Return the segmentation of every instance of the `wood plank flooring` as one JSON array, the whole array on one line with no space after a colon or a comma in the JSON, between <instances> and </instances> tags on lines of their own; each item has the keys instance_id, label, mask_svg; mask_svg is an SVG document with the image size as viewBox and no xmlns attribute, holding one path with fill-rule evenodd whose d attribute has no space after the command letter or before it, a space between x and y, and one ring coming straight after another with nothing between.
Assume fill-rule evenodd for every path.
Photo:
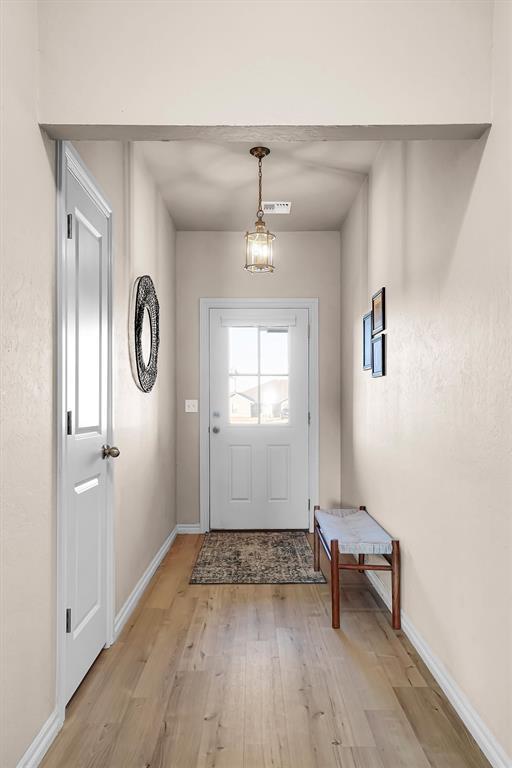
<instances>
[{"instance_id":1,"label":"wood plank flooring","mask_svg":"<svg viewBox=\"0 0 512 768\"><path fill-rule=\"evenodd\" d=\"M316 768L490 768L484 757L405 637L391 629L389 614L361 574L345 572L342 577L342 629L330 629L329 585L256 586L252 585L188 585L188 580L202 537L179 535L117 643L101 654L68 706L65 725L42 764L44 768Z\"/></svg>"}]
</instances>

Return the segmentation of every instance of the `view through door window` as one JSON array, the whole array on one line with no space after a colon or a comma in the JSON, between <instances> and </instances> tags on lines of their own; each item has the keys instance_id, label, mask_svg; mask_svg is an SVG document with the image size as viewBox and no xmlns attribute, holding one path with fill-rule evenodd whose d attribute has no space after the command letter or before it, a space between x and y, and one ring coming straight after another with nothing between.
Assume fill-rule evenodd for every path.
<instances>
[{"instance_id":1,"label":"view through door window","mask_svg":"<svg viewBox=\"0 0 512 768\"><path fill-rule=\"evenodd\" d=\"M287 424L289 420L289 404L288 393L289 365L288 328L240 327L230 327L229 332L229 411L231 424Z\"/></svg>"}]
</instances>

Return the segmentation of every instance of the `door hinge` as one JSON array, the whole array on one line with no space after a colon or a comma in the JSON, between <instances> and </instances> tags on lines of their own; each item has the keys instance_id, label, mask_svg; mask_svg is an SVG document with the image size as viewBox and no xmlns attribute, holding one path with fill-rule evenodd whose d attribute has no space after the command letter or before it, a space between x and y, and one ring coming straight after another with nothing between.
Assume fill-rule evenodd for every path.
<instances>
[{"instance_id":1,"label":"door hinge","mask_svg":"<svg viewBox=\"0 0 512 768\"><path fill-rule=\"evenodd\" d=\"M311 503L311 499L309 498L308 498L308 511L310 511L311 506L310 501Z\"/></svg>"},{"instance_id":2,"label":"door hinge","mask_svg":"<svg viewBox=\"0 0 512 768\"><path fill-rule=\"evenodd\" d=\"M71 213L67 214L67 237L68 239L72 239L73 234L72 229L73 231L73 217Z\"/></svg>"},{"instance_id":3,"label":"door hinge","mask_svg":"<svg viewBox=\"0 0 512 768\"><path fill-rule=\"evenodd\" d=\"M72 412L71 410L67 412L66 427L67 435L72 435Z\"/></svg>"},{"instance_id":4,"label":"door hinge","mask_svg":"<svg viewBox=\"0 0 512 768\"><path fill-rule=\"evenodd\" d=\"M308 412L308 425L312 424L311 423L311 414L312 413Z\"/></svg>"},{"instance_id":5,"label":"door hinge","mask_svg":"<svg viewBox=\"0 0 512 768\"><path fill-rule=\"evenodd\" d=\"M310 339L310 333L311 327L308 323L308 339Z\"/></svg>"},{"instance_id":6,"label":"door hinge","mask_svg":"<svg viewBox=\"0 0 512 768\"><path fill-rule=\"evenodd\" d=\"M67 609L66 610L66 633L71 633L71 609L69 608Z\"/></svg>"}]
</instances>

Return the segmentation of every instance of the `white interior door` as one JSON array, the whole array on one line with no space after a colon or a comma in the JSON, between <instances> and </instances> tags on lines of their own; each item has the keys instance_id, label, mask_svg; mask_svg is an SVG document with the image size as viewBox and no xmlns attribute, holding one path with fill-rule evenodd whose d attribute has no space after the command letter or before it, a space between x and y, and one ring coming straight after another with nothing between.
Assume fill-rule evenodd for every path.
<instances>
[{"instance_id":1,"label":"white interior door","mask_svg":"<svg viewBox=\"0 0 512 768\"><path fill-rule=\"evenodd\" d=\"M69 700L107 640L106 589L107 460L103 459L103 447L108 441L109 408L110 344L109 217L102 211L68 168L65 177L65 198L67 230L65 268L65 336L67 433L64 450L65 581L64 590L66 604L65 699Z\"/></svg>"},{"instance_id":2,"label":"white interior door","mask_svg":"<svg viewBox=\"0 0 512 768\"><path fill-rule=\"evenodd\" d=\"M308 494L308 309L250 309L210 309L210 526L215 529L307 529L309 524Z\"/></svg>"}]
</instances>

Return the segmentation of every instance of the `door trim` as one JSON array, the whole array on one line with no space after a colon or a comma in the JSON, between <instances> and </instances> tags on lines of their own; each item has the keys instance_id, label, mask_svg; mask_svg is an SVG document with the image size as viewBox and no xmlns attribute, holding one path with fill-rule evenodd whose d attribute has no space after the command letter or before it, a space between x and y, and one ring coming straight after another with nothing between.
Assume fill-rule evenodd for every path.
<instances>
[{"instance_id":1,"label":"door trim","mask_svg":"<svg viewBox=\"0 0 512 768\"><path fill-rule=\"evenodd\" d=\"M209 313L210 309L235 309L239 308L250 309L293 309L302 308L308 310L309 324L309 347L308 386L309 410L311 417L308 437L309 473L308 483L310 503L309 518L310 531L312 531L313 509L319 498L319 386L318 363L318 298L294 299L220 299L200 298L200 400L199 404L200 438L200 532L210 531L210 489L209 426L210 342Z\"/></svg>"},{"instance_id":2,"label":"door trim","mask_svg":"<svg viewBox=\"0 0 512 768\"><path fill-rule=\"evenodd\" d=\"M56 707L60 725L65 721L65 664L66 632L65 622L66 600L66 560L65 556L66 534L65 494L67 421L66 414L66 288L65 269L66 247L66 213L65 182L67 170L73 175L106 217L108 233L107 239L108 307L108 368L107 401L107 427L108 443L113 444L112 396L113 388L113 323L112 302L113 292L112 235L112 208L71 143L66 141L58 141L56 154L57 166L56 245L56 277L57 281L56 304L56 347L57 351L56 382L56 479L57 501L56 530ZM114 642L114 576L113 478L111 466L107 466L106 479L106 624L106 648Z\"/></svg>"}]
</instances>

